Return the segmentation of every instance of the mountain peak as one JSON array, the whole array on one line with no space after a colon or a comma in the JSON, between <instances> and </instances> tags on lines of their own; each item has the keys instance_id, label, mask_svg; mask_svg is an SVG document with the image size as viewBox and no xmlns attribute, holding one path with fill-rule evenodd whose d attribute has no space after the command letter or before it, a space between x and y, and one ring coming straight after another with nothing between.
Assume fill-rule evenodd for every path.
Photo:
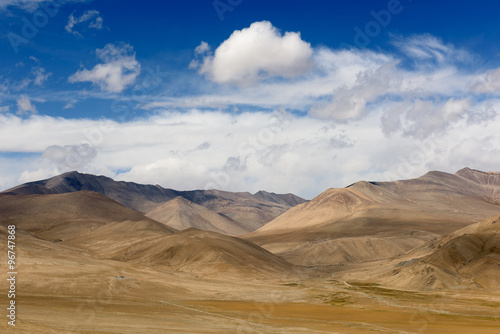
<instances>
[{"instance_id":1,"label":"mountain peak","mask_svg":"<svg viewBox=\"0 0 500 334\"><path fill-rule=\"evenodd\" d=\"M470 167L466 167L455 173L455 175L469 180L479 184L486 185L500 186L500 172L485 172L469 168Z\"/></svg>"}]
</instances>

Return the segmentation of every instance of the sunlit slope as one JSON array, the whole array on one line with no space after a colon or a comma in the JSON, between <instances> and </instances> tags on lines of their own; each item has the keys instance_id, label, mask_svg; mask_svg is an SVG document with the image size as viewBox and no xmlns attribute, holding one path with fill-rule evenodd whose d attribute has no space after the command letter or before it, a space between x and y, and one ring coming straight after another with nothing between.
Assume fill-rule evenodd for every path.
<instances>
[{"instance_id":1,"label":"sunlit slope","mask_svg":"<svg viewBox=\"0 0 500 334\"><path fill-rule=\"evenodd\" d=\"M315 264L324 265L392 258L402 254L428 240L452 232L496 214L500 213L498 186L490 183L484 184L456 175L439 172L431 172L417 179L389 182L359 182L342 189L329 189L309 202L296 206L258 230L244 237L256 243L296 264Z\"/></svg>"}]
</instances>

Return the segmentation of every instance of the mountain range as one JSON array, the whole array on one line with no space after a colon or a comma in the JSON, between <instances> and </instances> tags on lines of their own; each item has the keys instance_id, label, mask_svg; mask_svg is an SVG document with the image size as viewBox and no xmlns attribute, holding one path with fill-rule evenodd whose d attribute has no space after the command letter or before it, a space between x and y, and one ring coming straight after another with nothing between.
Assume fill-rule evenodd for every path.
<instances>
[{"instance_id":1,"label":"mountain range","mask_svg":"<svg viewBox=\"0 0 500 334\"><path fill-rule=\"evenodd\" d=\"M59 194L83 191L90 191L102 194L116 201L126 207L146 214L150 213L158 219L158 213L162 211L161 206L172 200L167 209L177 211L177 215L170 211L169 216L175 215L179 216L177 222L171 221L174 227L188 227L182 220L184 215L194 214L197 218L206 217L204 223L200 223L198 219L192 220L193 224L189 227L198 227L199 223L209 230L236 235L255 230L286 211L291 207L306 201L292 194L286 194L282 195L260 191L253 195L247 192L234 193L216 190L204 190L180 191L164 188L158 185L144 185L131 182L117 181L105 176L98 176L80 173L75 171L62 174L48 179L26 183L0 193L9 195L50 194ZM235 225L225 232L224 226L228 227L228 223ZM166 217L159 220L164 222Z\"/></svg>"},{"instance_id":2,"label":"mountain range","mask_svg":"<svg viewBox=\"0 0 500 334\"><path fill-rule=\"evenodd\" d=\"M494 287L497 277L493 274L499 261L499 241L496 236L500 224L483 222L500 214L500 173L479 171L465 168L454 174L434 171L415 179L386 182L361 181L344 188L330 188L309 202L291 194L281 195L262 191L253 195L249 193L233 193L215 190L178 191L157 186L115 181L107 177L71 172L45 180L27 183L2 192L0 198L0 225L14 224L23 232L53 244L89 252L98 258L168 267L185 272L196 272L200 275L232 274L237 275L283 273L313 269L342 276L359 278L359 268L370 271L374 262L382 266L373 272L372 279L393 285L420 289L465 286ZM477 278L484 268L492 277L479 282ZM422 270L426 275L415 275Z\"/></svg>"},{"instance_id":3,"label":"mountain range","mask_svg":"<svg viewBox=\"0 0 500 334\"><path fill-rule=\"evenodd\" d=\"M483 172L465 168L454 174L439 172L430 172L421 177L415 179L387 182L371 182L361 181L347 187L329 189L310 201L296 206L259 229L243 237L296 264L333 265L370 261L391 258L403 254L429 240L441 236L500 213L500 174Z\"/></svg>"}]
</instances>

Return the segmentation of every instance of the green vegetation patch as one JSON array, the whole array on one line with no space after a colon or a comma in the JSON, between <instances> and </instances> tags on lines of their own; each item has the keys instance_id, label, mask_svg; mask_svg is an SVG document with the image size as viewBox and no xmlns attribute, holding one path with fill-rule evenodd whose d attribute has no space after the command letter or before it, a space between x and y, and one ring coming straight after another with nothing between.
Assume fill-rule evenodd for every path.
<instances>
[{"instance_id":1,"label":"green vegetation patch","mask_svg":"<svg viewBox=\"0 0 500 334\"><path fill-rule=\"evenodd\" d=\"M333 306L344 306L344 305L353 303L352 296L351 297L348 293L342 292L334 292L336 293L331 293L325 294L320 296L324 302L329 304Z\"/></svg>"}]
</instances>

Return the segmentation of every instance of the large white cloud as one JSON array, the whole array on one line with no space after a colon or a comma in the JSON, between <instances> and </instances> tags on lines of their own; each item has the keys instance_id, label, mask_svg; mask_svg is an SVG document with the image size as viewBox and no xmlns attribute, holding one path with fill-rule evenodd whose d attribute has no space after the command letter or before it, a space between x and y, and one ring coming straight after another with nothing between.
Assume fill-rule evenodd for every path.
<instances>
[{"instance_id":1,"label":"large white cloud","mask_svg":"<svg viewBox=\"0 0 500 334\"><path fill-rule=\"evenodd\" d=\"M314 66L303 75L293 80L276 80L262 81L250 87L225 87L204 95L184 96L180 99L173 98L155 99L143 107L147 109L163 107L189 107L230 108L234 105L251 105L269 108L283 106L307 112L313 117L347 123L362 119L390 102L404 102L403 109L397 112L391 109L386 110L386 120L397 113L399 118L407 107L424 100L432 104L431 109L437 113L446 111L439 105L449 100L473 100L472 109L479 93L497 94L500 78L496 69L473 72L462 69L464 64L468 67L476 57L464 50L431 35L415 35L407 38L393 37L399 52L372 51L365 49L332 49L321 47L314 50L311 59ZM210 49L205 42L196 49L196 54L208 53ZM493 111L485 114L475 114L474 118L491 118L497 113ZM205 58L209 69L213 69L215 56ZM405 132L409 135L424 133L425 129L415 129ZM400 125L398 131L402 130L403 123L393 119L392 126ZM470 117L471 110L464 110L465 116ZM425 122L417 122L419 126L426 127ZM389 129L389 123L385 122L384 128ZM201 64L194 62L193 67Z\"/></svg>"},{"instance_id":2,"label":"large white cloud","mask_svg":"<svg viewBox=\"0 0 500 334\"><path fill-rule=\"evenodd\" d=\"M135 53L131 45L124 43L117 43L113 44L108 44L102 49L96 49L97 56L103 63L97 65L91 70L84 69L77 72L68 78L68 81L72 83L89 81L100 86L103 91L110 92L122 92L128 86L132 85L141 71L141 67L135 56Z\"/></svg>"},{"instance_id":3,"label":"large white cloud","mask_svg":"<svg viewBox=\"0 0 500 334\"><path fill-rule=\"evenodd\" d=\"M268 21L254 22L247 28L233 32L229 38L218 47L213 55L207 55L200 64L199 73L205 75L212 81L223 84L252 85L263 79L274 77L292 78L302 74L309 70L313 64L311 58L313 51L310 44L301 39L300 33L292 32L287 32L283 35ZM196 50L197 54L209 52L207 43L202 43Z\"/></svg>"}]
</instances>

